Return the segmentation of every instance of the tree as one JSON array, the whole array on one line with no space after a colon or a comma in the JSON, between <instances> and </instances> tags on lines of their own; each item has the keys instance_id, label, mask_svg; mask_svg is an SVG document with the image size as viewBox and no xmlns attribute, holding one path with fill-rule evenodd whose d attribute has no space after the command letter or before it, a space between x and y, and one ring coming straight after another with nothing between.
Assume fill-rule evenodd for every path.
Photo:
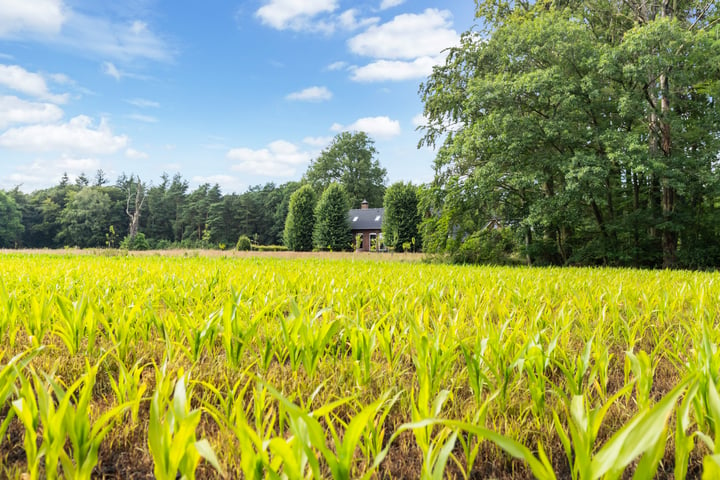
<instances>
[{"instance_id":1,"label":"tree","mask_svg":"<svg viewBox=\"0 0 720 480\"><path fill-rule=\"evenodd\" d=\"M128 230L128 235L131 239L136 236L139 230L141 214L147 195L147 188L138 175L135 180L135 178L132 174L129 179L122 179L118 182L122 184L122 188L126 190L127 196L125 211L130 220Z\"/></svg>"},{"instance_id":2,"label":"tree","mask_svg":"<svg viewBox=\"0 0 720 480\"><path fill-rule=\"evenodd\" d=\"M460 47L450 50L445 65L436 68L421 89L428 123L421 144L441 144L435 163L435 179L421 203L428 216L423 223L423 235L436 240L433 245L452 251L489 220L497 219L514 231L518 252L539 263L566 264L570 263L657 266L716 264L720 262L720 240L714 203L720 191L714 165L720 148L720 114L717 103L717 50L712 16L718 14L713 2L685 1L670 8L669 2L626 1L541 3L478 1L478 14L487 31L464 33Z\"/></svg>"},{"instance_id":3,"label":"tree","mask_svg":"<svg viewBox=\"0 0 720 480\"><path fill-rule=\"evenodd\" d=\"M418 208L417 188L410 183L397 182L387 189L384 197L383 230L385 242L399 252L405 251L403 245L411 245L411 249L418 249L420 240L418 229L421 219Z\"/></svg>"},{"instance_id":4,"label":"tree","mask_svg":"<svg viewBox=\"0 0 720 480\"><path fill-rule=\"evenodd\" d=\"M333 182L340 183L346 189L350 202L351 208L359 208L362 201L367 200L371 206L381 206L384 193L387 172L380 165L376 158L377 152L374 146L374 142L365 132L342 132L334 137L330 145L322 151L319 157L311 162L305 174L305 180L313 186L317 192L321 192Z\"/></svg>"},{"instance_id":5,"label":"tree","mask_svg":"<svg viewBox=\"0 0 720 480\"><path fill-rule=\"evenodd\" d=\"M316 193L310 185L305 185L291 195L284 231L284 243L290 250L297 251L308 251L312 250L313 244L313 234L315 222Z\"/></svg>"},{"instance_id":6,"label":"tree","mask_svg":"<svg viewBox=\"0 0 720 480\"><path fill-rule=\"evenodd\" d=\"M342 185L334 183L329 185L323 193L315 209L315 224L313 235L314 246L318 249L336 251L348 250L352 247L353 241L348 217L349 205L348 195Z\"/></svg>"},{"instance_id":7,"label":"tree","mask_svg":"<svg viewBox=\"0 0 720 480\"><path fill-rule=\"evenodd\" d=\"M13 198L5 192L0 190L0 247L5 248L14 248L21 239L24 229L21 212L18 206Z\"/></svg>"},{"instance_id":8,"label":"tree","mask_svg":"<svg viewBox=\"0 0 720 480\"><path fill-rule=\"evenodd\" d=\"M111 203L109 196L96 187L86 187L76 193L72 193L71 198L61 215L61 219L63 227L59 234L59 238L67 245L72 245L84 248L105 246L105 234L109 227L108 219Z\"/></svg>"}]
</instances>

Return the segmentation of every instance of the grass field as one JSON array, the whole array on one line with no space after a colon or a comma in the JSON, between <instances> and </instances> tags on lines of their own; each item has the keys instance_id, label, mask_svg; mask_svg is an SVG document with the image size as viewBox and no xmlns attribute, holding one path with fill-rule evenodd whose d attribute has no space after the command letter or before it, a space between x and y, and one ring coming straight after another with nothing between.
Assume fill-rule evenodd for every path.
<instances>
[{"instance_id":1,"label":"grass field","mask_svg":"<svg viewBox=\"0 0 720 480\"><path fill-rule=\"evenodd\" d=\"M39 255L4 253L0 265L0 478L140 478L175 479L178 472L186 478L591 478L716 477L720 470L720 416L718 330L720 283L715 273L589 269L484 268L378 261L373 257L256 257Z\"/></svg>"}]
</instances>

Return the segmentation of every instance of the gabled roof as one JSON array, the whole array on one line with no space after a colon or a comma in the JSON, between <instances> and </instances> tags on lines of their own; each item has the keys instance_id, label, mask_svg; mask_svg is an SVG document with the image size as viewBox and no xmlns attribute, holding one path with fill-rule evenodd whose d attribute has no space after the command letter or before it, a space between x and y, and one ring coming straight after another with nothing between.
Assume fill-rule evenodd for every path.
<instances>
[{"instance_id":1,"label":"gabled roof","mask_svg":"<svg viewBox=\"0 0 720 480\"><path fill-rule=\"evenodd\" d=\"M382 226L382 220L384 209L382 208L370 208L366 209L351 209L348 214L349 222L352 230L381 230Z\"/></svg>"}]
</instances>

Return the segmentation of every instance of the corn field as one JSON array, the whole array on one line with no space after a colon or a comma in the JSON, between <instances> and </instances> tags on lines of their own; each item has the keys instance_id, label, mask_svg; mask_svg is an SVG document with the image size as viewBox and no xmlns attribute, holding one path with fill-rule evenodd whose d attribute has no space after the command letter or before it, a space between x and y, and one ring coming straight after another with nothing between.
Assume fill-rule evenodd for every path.
<instances>
[{"instance_id":1,"label":"corn field","mask_svg":"<svg viewBox=\"0 0 720 480\"><path fill-rule=\"evenodd\" d=\"M0 478L155 478L159 480L206 478L289 479L322 478L540 478L720 478L720 329L720 284L716 273L598 269L541 269L470 267L344 259L190 258L5 254L0 261Z\"/></svg>"}]
</instances>

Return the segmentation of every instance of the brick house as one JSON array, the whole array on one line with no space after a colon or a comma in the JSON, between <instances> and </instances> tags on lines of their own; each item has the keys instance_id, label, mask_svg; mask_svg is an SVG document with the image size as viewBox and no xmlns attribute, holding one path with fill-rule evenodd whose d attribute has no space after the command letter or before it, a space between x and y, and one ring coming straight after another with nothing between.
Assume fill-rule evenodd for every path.
<instances>
[{"instance_id":1,"label":"brick house","mask_svg":"<svg viewBox=\"0 0 720 480\"><path fill-rule=\"evenodd\" d=\"M376 251L374 245L379 244L381 252L385 250L385 246L382 237L382 220L384 208L370 208L368 203L365 199L361 204L361 209L351 209L348 214L350 224L353 237L356 241L356 251L372 251Z\"/></svg>"}]
</instances>

